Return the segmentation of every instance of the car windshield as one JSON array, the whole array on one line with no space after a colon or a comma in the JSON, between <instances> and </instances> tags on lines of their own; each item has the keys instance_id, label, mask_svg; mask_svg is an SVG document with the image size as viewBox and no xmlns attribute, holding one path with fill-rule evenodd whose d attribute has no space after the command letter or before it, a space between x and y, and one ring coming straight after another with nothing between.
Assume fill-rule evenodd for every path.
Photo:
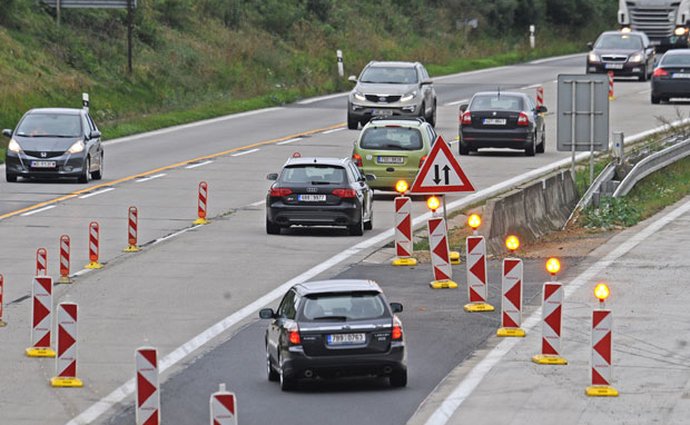
<instances>
[{"instance_id":1,"label":"car windshield","mask_svg":"<svg viewBox=\"0 0 690 425\"><path fill-rule=\"evenodd\" d=\"M492 95L478 95L474 97L470 105L470 110L502 110L519 111L523 110L523 100L520 96L504 95L498 94Z\"/></svg>"},{"instance_id":2,"label":"car windshield","mask_svg":"<svg viewBox=\"0 0 690 425\"><path fill-rule=\"evenodd\" d=\"M331 293L307 295L303 304L302 311L302 317L306 320L312 321L329 320L357 320L374 319L384 317L388 314L383 300L379 293L373 292L354 292L350 293Z\"/></svg>"},{"instance_id":3,"label":"car windshield","mask_svg":"<svg viewBox=\"0 0 690 425\"><path fill-rule=\"evenodd\" d=\"M598 49L624 49L629 50L638 49L642 49L642 40L637 36L621 34L610 34L601 36L594 47Z\"/></svg>"},{"instance_id":4,"label":"car windshield","mask_svg":"<svg viewBox=\"0 0 690 425\"><path fill-rule=\"evenodd\" d=\"M361 149L382 150L409 151L422 149L423 145L421 133L415 128L397 127L371 127L364 130L360 142Z\"/></svg>"},{"instance_id":5,"label":"car windshield","mask_svg":"<svg viewBox=\"0 0 690 425\"><path fill-rule=\"evenodd\" d=\"M360 82L365 83L376 83L399 84L415 84L418 82L417 75L415 68L409 67L389 67L373 66L365 69L360 78Z\"/></svg>"},{"instance_id":6,"label":"car windshield","mask_svg":"<svg viewBox=\"0 0 690 425\"><path fill-rule=\"evenodd\" d=\"M309 184L313 185L320 184L339 184L346 181L346 173L344 168L332 165L316 164L305 164L299 165L289 166L283 169L279 180L284 183L299 184Z\"/></svg>"},{"instance_id":7,"label":"car windshield","mask_svg":"<svg viewBox=\"0 0 690 425\"><path fill-rule=\"evenodd\" d=\"M661 66L690 66L690 54L675 54L671 55L664 55L660 63Z\"/></svg>"},{"instance_id":8,"label":"car windshield","mask_svg":"<svg viewBox=\"0 0 690 425\"><path fill-rule=\"evenodd\" d=\"M49 113L33 113L24 117L16 131L16 135L27 137L62 137L69 138L81 136L82 131L81 126L81 119L79 115L71 114Z\"/></svg>"}]
</instances>

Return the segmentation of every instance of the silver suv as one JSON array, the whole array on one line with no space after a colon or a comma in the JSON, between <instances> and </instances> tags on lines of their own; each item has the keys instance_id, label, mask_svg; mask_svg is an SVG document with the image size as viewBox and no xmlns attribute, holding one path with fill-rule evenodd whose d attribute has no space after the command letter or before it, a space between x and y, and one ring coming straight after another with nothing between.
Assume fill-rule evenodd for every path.
<instances>
[{"instance_id":1,"label":"silver suv","mask_svg":"<svg viewBox=\"0 0 690 425\"><path fill-rule=\"evenodd\" d=\"M432 81L423 65L418 62L383 62L373 61L366 65L358 80L354 75L349 77L350 81L356 83L349 96L348 103L348 129L357 129L360 123L365 124L371 117L378 116L388 117L393 116L411 116L422 117L433 126L436 120L436 106L437 100Z\"/></svg>"}]
</instances>

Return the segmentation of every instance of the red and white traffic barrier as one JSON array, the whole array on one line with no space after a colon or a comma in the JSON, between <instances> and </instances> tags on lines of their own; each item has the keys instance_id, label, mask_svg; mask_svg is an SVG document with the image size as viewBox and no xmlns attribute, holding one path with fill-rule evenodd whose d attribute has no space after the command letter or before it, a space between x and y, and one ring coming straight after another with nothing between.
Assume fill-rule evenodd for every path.
<instances>
[{"instance_id":1,"label":"red and white traffic barrier","mask_svg":"<svg viewBox=\"0 0 690 425\"><path fill-rule=\"evenodd\" d=\"M159 378L157 358L157 349L148 347L142 347L137 350L135 355L136 371L136 425L160 425L160 395L158 378Z\"/></svg>"},{"instance_id":2,"label":"red and white traffic barrier","mask_svg":"<svg viewBox=\"0 0 690 425\"><path fill-rule=\"evenodd\" d=\"M238 425L236 399L235 394L226 390L225 384L219 384L219 391L212 394L210 400L210 409L211 425Z\"/></svg>"},{"instance_id":3,"label":"red and white traffic barrier","mask_svg":"<svg viewBox=\"0 0 690 425\"><path fill-rule=\"evenodd\" d=\"M608 96L609 100L613 100L615 99L614 92L614 75L613 71L608 71L608 77L609 85Z\"/></svg>"},{"instance_id":4,"label":"red and white traffic barrier","mask_svg":"<svg viewBox=\"0 0 690 425\"><path fill-rule=\"evenodd\" d=\"M59 303L57 311L57 317L58 321L57 330L57 346L56 369L56 376L51 379L51 385L54 387L83 387L83 382L77 376L77 329L78 307L76 303Z\"/></svg>"},{"instance_id":5,"label":"red and white traffic barrier","mask_svg":"<svg viewBox=\"0 0 690 425\"><path fill-rule=\"evenodd\" d=\"M399 196L394 199L395 213L395 236L396 258L392 260L392 265L397 266L413 266L417 264L416 258L412 258L413 250L412 232L411 209L412 202L410 197L404 196Z\"/></svg>"},{"instance_id":6,"label":"red and white traffic barrier","mask_svg":"<svg viewBox=\"0 0 690 425\"><path fill-rule=\"evenodd\" d=\"M36 271L35 276L47 276L47 250L44 248L38 248L36 252Z\"/></svg>"},{"instance_id":7,"label":"red and white traffic barrier","mask_svg":"<svg viewBox=\"0 0 690 425\"><path fill-rule=\"evenodd\" d=\"M497 332L497 336L508 337L525 337L525 331L521 329L522 311L522 292L523 270L523 263L521 259L513 258L507 258L503 260L502 271L502 298L501 302L502 310L501 327Z\"/></svg>"},{"instance_id":8,"label":"red and white traffic barrier","mask_svg":"<svg viewBox=\"0 0 690 425\"><path fill-rule=\"evenodd\" d=\"M198 218L194 222L194 224L199 225L207 224L207 212L208 190L208 186L207 182L203 181L199 183L198 192Z\"/></svg>"},{"instance_id":9,"label":"red and white traffic barrier","mask_svg":"<svg viewBox=\"0 0 690 425\"><path fill-rule=\"evenodd\" d=\"M53 300L53 281L51 277L47 276L37 276L33 278L32 289L32 312L31 347L26 349L27 356L32 357L55 357L55 352L51 347L52 312Z\"/></svg>"},{"instance_id":10,"label":"red and white traffic barrier","mask_svg":"<svg viewBox=\"0 0 690 425\"><path fill-rule=\"evenodd\" d=\"M542 336L541 353L532 357L532 359L535 363L542 364L563 365L567 364L567 360L561 356L561 341L563 293L562 284L558 282L545 282L543 286L542 317Z\"/></svg>"},{"instance_id":11,"label":"red and white traffic barrier","mask_svg":"<svg viewBox=\"0 0 690 425\"><path fill-rule=\"evenodd\" d=\"M587 396L617 396L618 392L615 388L611 387L612 371L612 315L610 310L601 309L593 311L592 320L592 346L591 369L591 386L587 387L586 392Z\"/></svg>"},{"instance_id":12,"label":"red and white traffic barrier","mask_svg":"<svg viewBox=\"0 0 690 425\"><path fill-rule=\"evenodd\" d=\"M446 288L458 288L457 283L452 280L452 269L449 256L449 250L445 220L440 217L433 217L428 219L428 226L430 249L434 280L430 282L430 286L435 289Z\"/></svg>"},{"instance_id":13,"label":"red and white traffic barrier","mask_svg":"<svg viewBox=\"0 0 690 425\"><path fill-rule=\"evenodd\" d=\"M122 251L127 252L136 252L140 250L138 246L138 209L134 206L130 206L128 212L128 246Z\"/></svg>"},{"instance_id":14,"label":"red and white traffic barrier","mask_svg":"<svg viewBox=\"0 0 690 425\"><path fill-rule=\"evenodd\" d=\"M98 222L93 221L89 225L89 263L84 267L87 269L99 269L103 267L99 260L99 240L100 228Z\"/></svg>"},{"instance_id":15,"label":"red and white traffic barrier","mask_svg":"<svg viewBox=\"0 0 690 425\"><path fill-rule=\"evenodd\" d=\"M0 274L0 327L5 327L7 323L3 320L4 307L4 303L3 299L4 295L4 278L2 274Z\"/></svg>"},{"instance_id":16,"label":"red and white traffic barrier","mask_svg":"<svg viewBox=\"0 0 690 425\"><path fill-rule=\"evenodd\" d=\"M494 307L487 303L487 276L486 253L486 246L484 236L467 236L466 241L467 283L469 304L464 305L465 311L471 312L494 311Z\"/></svg>"},{"instance_id":17,"label":"red and white traffic barrier","mask_svg":"<svg viewBox=\"0 0 690 425\"><path fill-rule=\"evenodd\" d=\"M536 89L536 103L537 107L544 106L544 90L543 86L538 86Z\"/></svg>"},{"instance_id":18,"label":"red and white traffic barrier","mask_svg":"<svg viewBox=\"0 0 690 425\"><path fill-rule=\"evenodd\" d=\"M70 265L71 243L69 235L62 235L60 238L60 243L59 256L60 254L59 262L60 276L58 282L60 283L67 284L72 283L70 276Z\"/></svg>"}]
</instances>

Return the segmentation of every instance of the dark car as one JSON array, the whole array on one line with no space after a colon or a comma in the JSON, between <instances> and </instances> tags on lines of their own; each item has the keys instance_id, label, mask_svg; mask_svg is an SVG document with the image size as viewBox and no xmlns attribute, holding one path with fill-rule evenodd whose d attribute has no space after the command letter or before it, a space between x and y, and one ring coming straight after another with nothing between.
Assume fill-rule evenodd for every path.
<instances>
[{"instance_id":1,"label":"dark car","mask_svg":"<svg viewBox=\"0 0 690 425\"><path fill-rule=\"evenodd\" d=\"M303 158L298 156L289 159L279 174L268 174L267 179L276 181L269 189L266 200L266 230L268 234L280 234L281 229L292 225L315 226L325 225L332 226L346 226L351 235L361 236L365 230L370 230L373 226L373 192L355 164L348 158Z\"/></svg>"},{"instance_id":2,"label":"dark car","mask_svg":"<svg viewBox=\"0 0 690 425\"><path fill-rule=\"evenodd\" d=\"M632 31L623 32L619 31L606 31L599 36L595 43L587 43L591 51L587 57L586 73L607 73L611 71L617 76L637 76L640 81L646 81L654 70L655 50L646 34L642 32Z\"/></svg>"},{"instance_id":3,"label":"dark car","mask_svg":"<svg viewBox=\"0 0 690 425\"><path fill-rule=\"evenodd\" d=\"M388 304L380 288L375 282L367 280L329 280L304 283L293 286L283 298L276 313L271 308L260 310L260 318L272 319L265 336L267 374L270 381L279 381L282 390L289 390L295 387L299 380L325 379L352 376L365 376L388 377L391 386L402 387L407 384L407 371L406 352L402 324L395 313L402 312L403 306L398 303Z\"/></svg>"},{"instance_id":4,"label":"dark car","mask_svg":"<svg viewBox=\"0 0 690 425\"><path fill-rule=\"evenodd\" d=\"M545 151L545 123L542 114L548 110L545 106L537 107L533 99L528 95L517 92L511 92L494 91L476 93L472 98L469 105L460 105L459 146L459 155L467 155L481 148L507 148L524 150L528 157Z\"/></svg>"},{"instance_id":5,"label":"dark car","mask_svg":"<svg viewBox=\"0 0 690 425\"><path fill-rule=\"evenodd\" d=\"M7 129L3 130L3 134L11 139L6 150L6 181L15 182L18 177L31 178L59 178L66 177L77 178L80 183L86 183L91 179L101 179L103 175L103 148L101 144L101 134L86 109L51 108L31 109L22 117L14 131Z\"/></svg>"},{"instance_id":6,"label":"dark car","mask_svg":"<svg viewBox=\"0 0 690 425\"><path fill-rule=\"evenodd\" d=\"M659 62L658 66L654 71L651 81L651 102L658 105L661 101L668 102L670 98L679 97L690 98L690 49L678 49L676 50L670 50L663 55Z\"/></svg>"}]
</instances>

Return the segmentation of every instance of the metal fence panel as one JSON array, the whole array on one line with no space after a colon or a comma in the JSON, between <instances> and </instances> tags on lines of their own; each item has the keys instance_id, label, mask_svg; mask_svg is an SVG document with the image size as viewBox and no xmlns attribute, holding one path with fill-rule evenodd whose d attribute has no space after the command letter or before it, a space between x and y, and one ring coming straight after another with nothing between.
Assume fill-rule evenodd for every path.
<instances>
[{"instance_id":1,"label":"metal fence panel","mask_svg":"<svg viewBox=\"0 0 690 425\"><path fill-rule=\"evenodd\" d=\"M562 74L558 76L557 97L557 151L571 151L574 136L576 151L590 151L593 144L594 151L609 151L609 110L608 87L608 76L603 74Z\"/></svg>"},{"instance_id":2,"label":"metal fence panel","mask_svg":"<svg viewBox=\"0 0 690 425\"><path fill-rule=\"evenodd\" d=\"M60 0L60 8L90 8L113 9L129 8L130 0ZM42 0L42 2L53 8L57 7L58 0ZM137 0L132 0L135 9L137 5Z\"/></svg>"}]
</instances>

